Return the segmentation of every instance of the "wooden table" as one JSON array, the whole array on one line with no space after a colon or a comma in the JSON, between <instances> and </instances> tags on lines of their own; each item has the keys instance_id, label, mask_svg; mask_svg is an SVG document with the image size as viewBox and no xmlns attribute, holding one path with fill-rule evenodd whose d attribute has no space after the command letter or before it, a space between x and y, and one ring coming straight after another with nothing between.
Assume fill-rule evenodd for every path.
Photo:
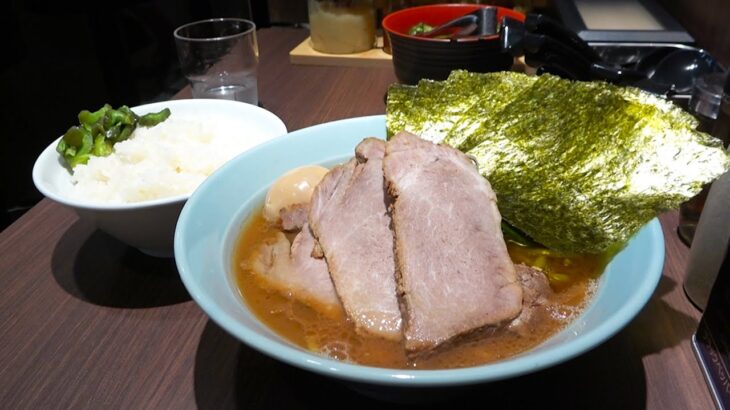
<instances>
[{"instance_id":1,"label":"wooden table","mask_svg":"<svg viewBox=\"0 0 730 410\"><path fill-rule=\"evenodd\" d=\"M304 408L320 409L331 403L343 408L396 407L360 396L339 383L279 363L244 346L210 321L191 299L181 284L173 260L148 257L95 229L66 208L45 199L0 234L0 408L175 408L250 408L259 409ZM676 236L676 212L660 216L666 240L666 258L663 277L649 303L624 330L599 347L567 363L531 375L476 388L472 392L435 406L446 408L518 407L695 409L712 409L712 401L689 343L700 316L684 296L681 284L688 251ZM309 34L304 30L276 28L260 30L260 91L262 105L282 118L290 130L344 118L383 113L385 88L395 80L392 68L357 68L294 66L288 63L288 52Z\"/></svg>"}]
</instances>

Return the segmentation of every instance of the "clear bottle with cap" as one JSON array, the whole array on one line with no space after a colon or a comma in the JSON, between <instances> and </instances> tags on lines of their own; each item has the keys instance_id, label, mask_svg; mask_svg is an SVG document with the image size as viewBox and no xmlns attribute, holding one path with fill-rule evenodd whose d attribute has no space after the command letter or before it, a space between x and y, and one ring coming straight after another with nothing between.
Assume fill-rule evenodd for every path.
<instances>
[{"instance_id":1,"label":"clear bottle with cap","mask_svg":"<svg viewBox=\"0 0 730 410\"><path fill-rule=\"evenodd\" d=\"M696 83L689 104L689 110L699 121L698 130L709 133L723 140L727 148L727 132L725 139L715 134L720 119L721 105L723 105L723 98L727 99L726 116L730 116L730 91L726 82L726 76L722 73L713 73L700 77ZM705 203L711 185L706 185L700 193L688 201L680 205L679 225L677 229L680 239L688 246L692 244L697 225ZM725 93L722 92L724 83ZM730 120L727 125L730 129Z\"/></svg>"},{"instance_id":2,"label":"clear bottle with cap","mask_svg":"<svg viewBox=\"0 0 730 410\"><path fill-rule=\"evenodd\" d=\"M373 0L308 0L308 10L312 48L320 52L334 54L347 54L365 51L371 49L375 44L376 37L375 10Z\"/></svg>"}]
</instances>

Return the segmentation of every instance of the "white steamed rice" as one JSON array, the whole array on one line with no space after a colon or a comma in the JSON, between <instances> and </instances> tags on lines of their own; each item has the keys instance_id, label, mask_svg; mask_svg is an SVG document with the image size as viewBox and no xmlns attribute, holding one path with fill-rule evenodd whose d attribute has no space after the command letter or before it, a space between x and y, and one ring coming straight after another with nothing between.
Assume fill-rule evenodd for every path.
<instances>
[{"instance_id":1,"label":"white steamed rice","mask_svg":"<svg viewBox=\"0 0 730 410\"><path fill-rule=\"evenodd\" d=\"M224 163L247 148L246 136L230 131L235 129L222 118L208 119L205 123L175 118L174 113L165 121L151 128L138 127L128 140L115 144L113 153L106 157L91 157L86 165L77 165L71 178L73 185L73 196L81 200L108 203L132 203L192 193L203 180Z\"/></svg>"}]
</instances>

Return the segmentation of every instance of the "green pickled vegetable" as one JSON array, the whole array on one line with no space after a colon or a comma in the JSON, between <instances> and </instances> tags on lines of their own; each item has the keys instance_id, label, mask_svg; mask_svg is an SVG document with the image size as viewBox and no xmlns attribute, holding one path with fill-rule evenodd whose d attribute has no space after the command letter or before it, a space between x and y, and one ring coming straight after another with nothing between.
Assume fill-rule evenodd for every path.
<instances>
[{"instance_id":1,"label":"green pickled vegetable","mask_svg":"<svg viewBox=\"0 0 730 410\"><path fill-rule=\"evenodd\" d=\"M134 130L136 128L133 126L126 126L122 128L120 133L116 137L116 141L118 142L123 141L129 138L129 137Z\"/></svg>"},{"instance_id":2,"label":"green pickled vegetable","mask_svg":"<svg viewBox=\"0 0 730 410\"><path fill-rule=\"evenodd\" d=\"M115 143L128 139L137 126L152 127L166 120L170 114L170 110L166 108L160 112L147 114L141 117L137 116L128 106L122 106L116 110L106 103L102 108L94 112L83 110L78 115L79 125L70 127L56 146L56 150L64 159L69 167L73 169L77 164L86 164L91 156L107 156L111 154Z\"/></svg>"},{"instance_id":3,"label":"green pickled vegetable","mask_svg":"<svg viewBox=\"0 0 730 410\"><path fill-rule=\"evenodd\" d=\"M105 138L111 141L117 141L119 136L120 136L122 128L121 125L115 125L111 126L103 132Z\"/></svg>"},{"instance_id":4,"label":"green pickled vegetable","mask_svg":"<svg viewBox=\"0 0 730 410\"><path fill-rule=\"evenodd\" d=\"M410 28L409 33L409 35L416 35L425 33L431 31L434 27L431 26L423 22L419 22Z\"/></svg>"},{"instance_id":5,"label":"green pickled vegetable","mask_svg":"<svg viewBox=\"0 0 730 410\"><path fill-rule=\"evenodd\" d=\"M66 161L72 168L79 164L84 164L89 160L89 155L92 151L94 145L94 141L91 132L84 127L72 126L64 135L57 148L57 151L61 145L64 149L61 153Z\"/></svg>"},{"instance_id":6,"label":"green pickled vegetable","mask_svg":"<svg viewBox=\"0 0 730 410\"><path fill-rule=\"evenodd\" d=\"M171 115L170 109L166 108L156 113L149 113L141 117L138 124L145 127L151 127L156 125L164 121Z\"/></svg>"},{"instance_id":7,"label":"green pickled vegetable","mask_svg":"<svg viewBox=\"0 0 730 410\"><path fill-rule=\"evenodd\" d=\"M403 129L416 131L457 147L476 158L481 172L490 182L498 198L499 211L508 223L539 243L563 253L601 253L618 249L651 219L664 210L673 209L699 192L703 186L730 169L730 157L719 140L696 130L697 120L672 103L637 89L620 87L600 82L575 82L548 75L532 78L519 74L502 75L455 72L444 82L431 82L425 91L392 89L395 103L391 105L389 93L386 123L389 136ZM470 76L483 77L479 80L469 80Z\"/></svg>"},{"instance_id":8,"label":"green pickled vegetable","mask_svg":"<svg viewBox=\"0 0 730 410\"><path fill-rule=\"evenodd\" d=\"M109 110L105 112L104 119L104 124L106 128L110 128L117 125L135 125L138 120L138 116L131 111L127 106L122 106L116 110Z\"/></svg>"},{"instance_id":9,"label":"green pickled vegetable","mask_svg":"<svg viewBox=\"0 0 730 410\"><path fill-rule=\"evenodd\" d=\"M79 123L86 126L90 127L97 123L101 119L102 119L107 112L113 108L109 104L105 104L102 108L97 111L93 113L87 110L83 110L78 114Z\"/></svg>"},{"instance_id":10,"label":"green pickled vegetable","mask_svg":"<svg viewBox=\"0 0 730 410\"><path fill-rule=\"evenodd\" d=\"M111 141L105 139L103 135L100 134L95 137L94 142L94 146L92 152L93 155L98 156L107 156L111 154L113 145Z\"/></svg>"}]
</instances>

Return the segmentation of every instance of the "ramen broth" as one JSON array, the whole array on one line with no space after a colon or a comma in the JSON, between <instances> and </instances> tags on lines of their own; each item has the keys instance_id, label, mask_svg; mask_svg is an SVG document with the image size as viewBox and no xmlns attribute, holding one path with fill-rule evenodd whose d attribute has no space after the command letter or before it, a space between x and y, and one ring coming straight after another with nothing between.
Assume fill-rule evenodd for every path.
<instances>
[{"instance_id":1,"label":"ramen broth","mask_svg":"<svg viewBox=\"0 0 730 410\"><path fill-rule=\"evenodd\" d=\"M528 350L538 345L570 323L584 308L595 290L597 278L605 266L605 258L591 256L571 257L557 256L543 249L524 247L508 242L509 253L515 263L523 263L541 268L548 276L553 292L547 303L535 312L542 319L523 336L503 329L489 329L478 337L442 348L437 353L411 361L407 359L402 343L359 334L343 312L327 316L273 288L263 279L245 268L253 250L272 240L279 229L266 222L262 212L256 212L244 226L239 238L234 255L235 280L244 301L261 322L290 342L308 350L333 358L371 366L393 368L439 369L475 366L507 358Z\"/></svg>"}]
</instances>

